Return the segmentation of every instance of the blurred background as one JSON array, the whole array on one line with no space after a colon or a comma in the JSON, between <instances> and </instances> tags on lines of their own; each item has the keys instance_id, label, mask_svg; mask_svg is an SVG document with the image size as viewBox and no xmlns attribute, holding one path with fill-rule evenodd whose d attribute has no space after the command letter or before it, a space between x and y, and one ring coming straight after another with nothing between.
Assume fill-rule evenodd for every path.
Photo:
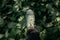
<instances>
[{"instance_id":1,"label":"blurred background","mask_svg":"<svg viewBox=\"0 0 60 40\"><path fill-rule=\"evenodd\" d=\"M41 40L60 40L60 0L0 0L0 40L25 40L26 36L27 27L26 26L26 7L28 6L34 11L35 19L35 27L40 33Z\"/></svg>"}]
</instances>

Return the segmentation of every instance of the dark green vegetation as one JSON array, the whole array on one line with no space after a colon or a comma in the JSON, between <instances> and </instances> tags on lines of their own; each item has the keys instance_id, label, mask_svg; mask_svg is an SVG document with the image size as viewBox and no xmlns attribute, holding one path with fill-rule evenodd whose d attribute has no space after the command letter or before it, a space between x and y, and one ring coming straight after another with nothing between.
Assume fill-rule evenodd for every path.
<instances>
[{"instance_id":1,"label":"dark green vegetation","mask_svg":"<svg viewBox=\"0 0 60 40\"><path fill-rule=\"evenodd\" d=\"M1 37L0 35L0 40L13 40L13 39L17 40L21 39L19 40L24 40L26 36L26 26L25 23L26 25L25 18L26 20L25 15L26 14L23 10L24 7L29 6L35 13L35 21L36 29L40 32L41 36L40 34L42 40L60 40L60 0L0 0L0 31Z\"/></svg>"}]
</instances>

